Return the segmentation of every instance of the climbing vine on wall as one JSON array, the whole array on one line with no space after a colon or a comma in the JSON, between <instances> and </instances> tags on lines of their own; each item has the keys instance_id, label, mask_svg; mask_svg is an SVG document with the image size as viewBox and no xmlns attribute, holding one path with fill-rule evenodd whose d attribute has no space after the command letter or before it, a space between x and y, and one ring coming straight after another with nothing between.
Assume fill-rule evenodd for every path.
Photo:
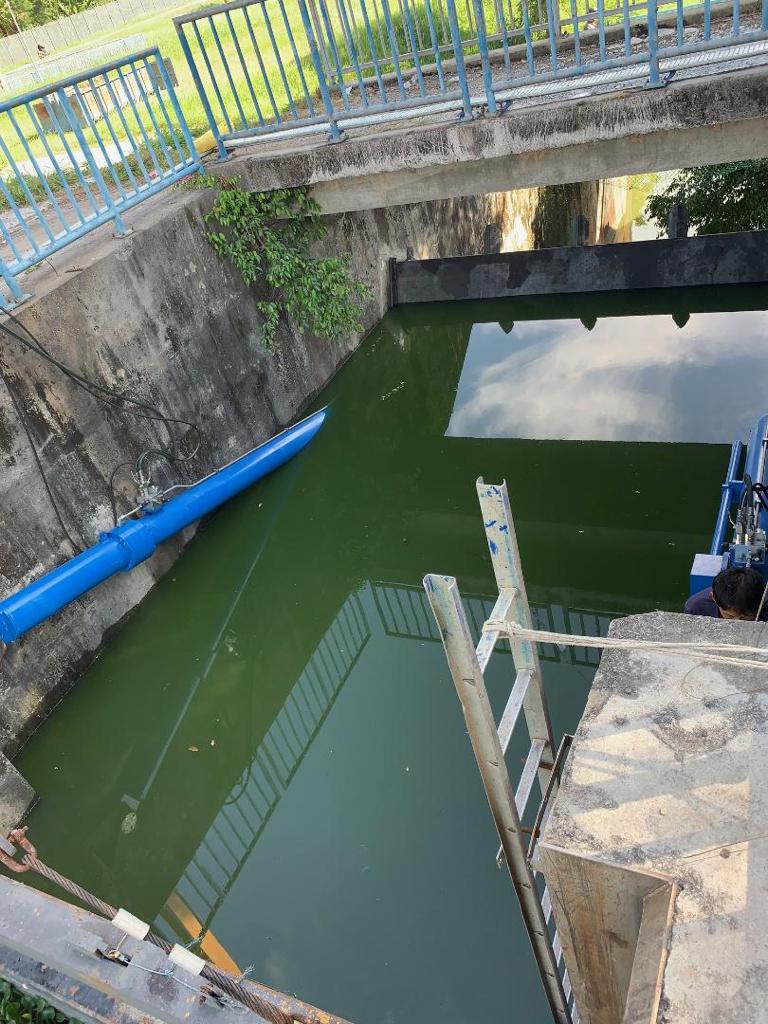
<instances>
[{"instance_id":1,"label":"climbing vine on wall","mask_svg":"<svg viewBox=\"0 0 768 1024\"><path fill-rule=\"evenodd\" d=\"M331 340L360 330L364 303L370 291L351 273L349 256L315 257L311 255L311 244L326 236L327 230L318 206L305 188L281 189L269 192L253 193L243 189L236 180L200 174L195 183L216 190L216 200L204 219L211 227L206 236L219 256L231 260L248 286L257 282L267 287L267 297L256 304L263 317L263 345L270 348L282 318L287 317L301 330Z\"/></svg>"},{"instance_id":2,"label":"climbing vine on wall","mask_svg":"<svg viewBox=\"0 0 768 1024\"><path fill-rule=\"evenodd\" d=\"M70 1024L69 1018L49 1005L44 999L23 994L6 981L0 979L0 1024Z\"/></svg>"}]
</instances>

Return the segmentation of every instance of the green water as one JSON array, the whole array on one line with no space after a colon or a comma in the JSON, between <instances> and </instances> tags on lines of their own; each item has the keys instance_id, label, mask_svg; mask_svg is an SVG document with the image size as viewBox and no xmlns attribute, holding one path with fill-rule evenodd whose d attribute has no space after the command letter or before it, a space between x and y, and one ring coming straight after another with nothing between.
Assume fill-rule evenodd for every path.
<instances>
[{"instance_id":1,"label":"green water","mask_svg":"<svg viewBox=\"0 0 768 1024\"><path fill-rule=\"evenodd\" d=\"M652 296L411 308L390 313L319 399L332 404L332 415L308 451L221 510L24 751L17 764L42 796L29 825L43 857L104 897L187 942L190 911L240 967L254 964L254 977L363 1024L455 1024L479 1020L546 1021L547 1015L508 878L494 866L497 843L449 675L419 584L427 570L456 574L475 622L490 608L494 587L475 495L474 479L508 480L532 604L540 623L595 633L620 613L680 606L692 554L707 548L730 443L764 408L766 313L695 313L682 330L671 324L671 311L768 307L765 291L675 298ZM557 733L575 727L593 674L591 656L545 648L545 680ZM498 709L510 684L511 658L499 652L487 676ZM523 753L522 736L509 752L510 764Z\"/></svg>"}]
</instances>

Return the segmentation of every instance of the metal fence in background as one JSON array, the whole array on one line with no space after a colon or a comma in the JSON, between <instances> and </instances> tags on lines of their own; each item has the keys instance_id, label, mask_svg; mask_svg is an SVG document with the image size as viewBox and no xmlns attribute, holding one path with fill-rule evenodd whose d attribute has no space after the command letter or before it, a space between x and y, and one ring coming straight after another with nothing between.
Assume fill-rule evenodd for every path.
<instances>
[{"instance_id":1,"label":"metal fence in background","mask_svg":"<svg viewBox=\"0 0 768 1024\"><path fill-rule=\"evenodd\" d=\"M0 75L4 98L10 99L22 91L34 89L83 70L84 67L115 61L132 53L146 48L146 40L142 34L136 34L106 43L102 43L89 47L82 47L59 56L37 60Z\"/></svg>"},{"instance_id":2,"label":"metal fence in background","mask_svg":"<svg viewBox=\"0 0 768 1024\"><path fill-rule=\"evenodd\" d=\"M374 584L374 598L386 635L406 639L440 642L441 638L422 587L378 582ZM560 605L530 603L530 609L535 628L555 632L578 633L589 636L606 636L612 620L621 614L564 607ZM594 649L575 647L560 648L553 644L539 643L539 655L542 661L595 668L599 663L599 652ZM490 597L463 594L462 598L465 611L473 636L480 637L484 623L491 615L495 601ZM496 649L498 653L511 653L508 641L499 640Z\"/></svg>"},{"instance_id":3,"label":"metal fence in background","mask_svg":"<svg viewBox=\"0 0 768 1024\"><path fill-rule=\"evenodd\" d=\"M732 45L768 39L768 0L758 6L741 1L709 0L687 5L684 0L235 0L173 19L221 156L257 137L327 132L336 140L345 126L362 126L414 115L453 111L465 118L478 111L499 114L519 87L555 87L552 81L596 73L646 80L653 86L661 85L666 70L703 62L689 57Z\"/></svg>"},{"instance_id":4,"label":"metal fence in background","mask_svg":"<svg viewBox=\"0 0 768 1024\"><path fill-rule=\"evenodd\" d=\"M25 297L18 275L104 222L113 221L117 235L127 233L121 213L201 167L199 159L163 60L155 47L0 104L0 308L11 306Z\"/></svg>"},{"instance_id":5,"label":"metal fence in background","mask_svg":"<svg viewBox=\"0 0 768 1024\"><path fill-rule=\"evenodd\" d=\"M6 36L0 36L0 68L8 68L29 60L30 54L35 56L38 44L44 46L49 53L76 46L97 33L121 28L144 14L150 14L172 7L179 6L180 0L111 0L107 3L97 4L85 10Z\"/></svg>"}]
</instances>

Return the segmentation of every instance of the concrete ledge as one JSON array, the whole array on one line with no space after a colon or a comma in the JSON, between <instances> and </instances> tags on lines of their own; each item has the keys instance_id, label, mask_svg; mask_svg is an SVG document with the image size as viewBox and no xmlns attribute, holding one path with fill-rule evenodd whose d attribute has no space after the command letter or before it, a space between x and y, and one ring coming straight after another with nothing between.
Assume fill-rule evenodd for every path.
<instances>
[{"instance_id":1,"label":"concrete ledge","mask_svg":"<svg viewBox=\"0 0 768 1024\"><path fill-rule=\"evenodd\" d=\"M72 1020L90 1024L149 1024L160 1019L137 1010L118 1000L83 983L73 984L73 979L31 957L25 956L4 945L0 945L0 977L8 981L21 991L33 997L41 997Z\"/></svg>"},{"instance_id":2,"label":"concrete ledge","mask_svg":"<svg viewBox=\"0 0 768 1024\"><path fill-rule=\"evenodd\" d=\"M314 196L328 214L551 184L562 184L650 171L768 156L768 67L673 83L660 90L628 89L614 93L511 110L507 115L475 119L468 123L445 122L370 134L335 145L293 146L289 152L270 152L264 143L214 169L214 173L238 177L254 191L314 184Z\"/></svg>"},{"instance_id":3,"label":"concrete ledge","mask_svg":"<svg viewBox=\"0 0 768 1024\"><path fill-rule=\"evenodd\" d=\"M393 297L396 304L473 299L494 299L521 296L686 287L761 284L768 282L768 231L755 231L677 239L665 239L589 247L575 246L481 256L398 262L393 270Z\"/></svg>"},{"instance_id":4,"label":"concrete ledge","mask_svg":"<svg viewBox=\"0 0 768 1024\"><path fill-rule=\"evenodd\" d=\"M764 779L768 762L768 671L645 651L617 650L604 653L539 850L579 1011L583 1024L656 1024L658 1019L682 1024L764 1024L768 993L768 800ZM614 621L609 635L629 639L767 646L765 625L655 612Z\"/></svg>"},{"instance_id":5,"label":"concrete ledge","mask_svg":"<svg viewBox=\"0 0 768 1024\"><path fill-rule=\"evenodd\" d=\"M114 947L123 935L111 922L10 879L0 876L0 975L36 994L40 994L76 1019L95 1023L131 1024L159 1020L169 1024L257 1024L262 1018L240 1006L219 1007L209 1001L200 1006L192 976L179 971L181 979L159 975L168 970L169 960L161 950L148 942L127 938L120 948L143 968L121 966L98 958L96 949Z\"/></svg>"},{"instance_id":6,"label":"concrete ledge","mask_svg":"<svg viewBox=\"0 0 768 1024\"><path fill-rule=\"evenodd\" d=\"M4 754L0 753L0 835L4 837L24 819L35 800L35 791Z\"/></svg>"}]
</instances>

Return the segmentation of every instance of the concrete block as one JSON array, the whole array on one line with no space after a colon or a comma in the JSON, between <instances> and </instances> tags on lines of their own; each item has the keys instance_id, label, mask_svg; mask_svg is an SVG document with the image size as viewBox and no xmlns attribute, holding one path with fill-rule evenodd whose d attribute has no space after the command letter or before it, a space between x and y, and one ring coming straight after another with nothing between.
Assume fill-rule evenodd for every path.
<instances>
[{"instance_id":1,"label":"concrete block","mask_svg":"<svg viewBox=\"0 0 768 1024\"><path fill-rule=\"evenodd\" d=\"M401 263L396 266L398 303L476 299L494 299L519 296L705 286L740 284L762 284L768 281L768 231L755 231L593 246L585 246L583 229L574 232L576 245L568 248L550 248L527 252L507 252L488 255L426 260Z\"/></svg>"},{"instance_id":2,"label":"concrete block","mask_svg":"<svg viewBox=\"0 0 768 1024\"><path fill-rule=\"evenodd\" d=\"M695 657L635 651L611 651L604 654L540 848L542 868L552 895L554 913L583 1024L656 1024L657 1019L684 1024L763 1024L768 1000L768 796L764 782L768 763L768 672L706 663ZM663 613L617 619L609 635L632 639L767 646L766 625Z\"/></svg>"},{"instance_id":3,"label":"concrete block","mask_svg":"<svg viewBox=\"0 0 768 1024\"><path fill-rule=\"evenodd\" d=\"M513 105L506 115L457 123L438 122L421 126L417 135L408 126L355 136L353 127L344 146L290 148L290 152L268 153L258 149L236 157L212 172L237 177L255 191L309 184L325 213L339 213L545 185L590 181L616 176L768 156L768 69L764 67L677 81L658 91L617 85L617 91L525 107Z\"/></svg>"},{"instance_id":4,"label":"concrete block","mask_svg":"<svg viewBox=\"0 0 768 1024\"><path fill-rule=\"evenodd\" d=\"M35 800L35 792L31 786L4 755L0 752L0 834L4 837L24 819Z\"/></svg>"}]
</instances>

